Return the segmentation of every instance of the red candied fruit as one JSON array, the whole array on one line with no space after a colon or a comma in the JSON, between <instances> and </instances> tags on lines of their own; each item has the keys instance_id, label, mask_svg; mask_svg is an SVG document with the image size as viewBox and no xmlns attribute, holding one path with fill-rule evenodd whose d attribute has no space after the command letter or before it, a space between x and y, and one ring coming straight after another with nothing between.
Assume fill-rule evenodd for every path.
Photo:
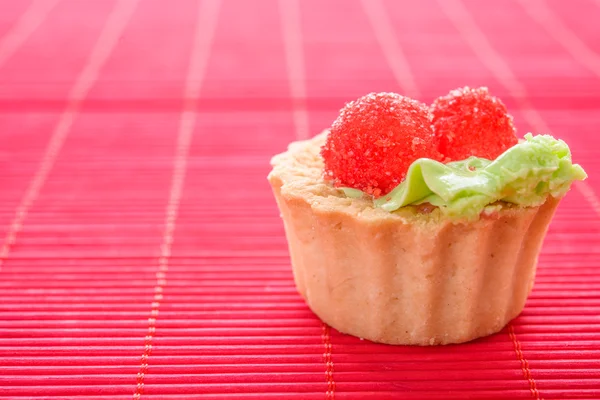
<instances>
[{"instance_id":1,"label":"red candied fruit","mask_svg":"<svg viewBox=\"0 0 600 400\"><path fill-rule=\"evenodd\" d=\"M403 180L411 163L419 158L426 157L439 160L443 158L438 152L431 125L431 115L426 105L395 93L371 93L347 104L341 111L331 128L321 152L325 166L325 179L333 181L334 185L354 188L375 196L387 194Z\"/></svg>"},{"instance_id":2,"label":"red candied fruit","mask_svg":"<svg viewBox=\"0 0 600 400\"><path fill-rule=\"evenodd\" d=\"M436 137L439 141L439 151L446 157L446 161L462 160L471 156L475 156L493 160L518 142L512 117L508 114L506 106L497 98L491 95L485 87L474 89L465 87L451 91L448 95L440 97L434 101L431 107L433 129Z\"/></svg>"}]
</instances>

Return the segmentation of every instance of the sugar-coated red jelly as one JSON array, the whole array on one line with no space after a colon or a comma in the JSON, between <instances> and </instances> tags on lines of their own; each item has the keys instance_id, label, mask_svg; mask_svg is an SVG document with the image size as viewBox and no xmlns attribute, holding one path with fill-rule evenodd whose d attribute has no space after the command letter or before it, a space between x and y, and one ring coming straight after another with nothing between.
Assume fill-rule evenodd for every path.
<instances>
[{"instance_id":1,"label":"sugar-coated red jelly","mask_svg":"<svg viewBox=\"0 0 600 400\"><path fill-rule=\"evenodd\" d=\"M450 91L448 95L440 97L434 101L431 107L433 131L439 143L439 151L446 157L446 161L453 161L466 159L470 156L476 156L493 160L518 142L512 118L508 113L506 107L500 100L489 93L487 88L473 89L466 87Z\"/></svg>"},{"instance_id":2,"label":"sugar-coated red jelly","mask_svg":"<svg viewBox=\"0 0 600 400\"><path fill-rule=\"evenodd\" d=\"M334 121L321 152L325 167L325 178L333 182L335 186L343 186L359 189L376 197L386 194L399 184L405 178L408 168L416 159L424 157L439 160L444 159L437 150L438 145L431 126L432 116L428 107L422 103L394 93L371 93L349 103L342 109L338 118Z\"/></svg>"}]
</instances>

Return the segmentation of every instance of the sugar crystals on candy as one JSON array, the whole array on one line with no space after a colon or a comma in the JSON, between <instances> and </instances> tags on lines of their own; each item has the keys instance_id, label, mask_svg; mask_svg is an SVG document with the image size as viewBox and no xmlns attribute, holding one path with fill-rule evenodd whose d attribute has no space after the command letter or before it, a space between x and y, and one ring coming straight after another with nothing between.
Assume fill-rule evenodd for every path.
<instances>
[{"instance_id":1,"label":"sugar crystals on candy","mask_svg":"<svg viewBox=\"0 0 600 400\"><path fill-rule=\"evenodd\" d=\"M424 157L441 160L431 125L431 115L427 105L394 93L371 93L347 104L334 122L321 152L325 166L325 179L332 181L337 186L343 186L359 189L376 197L388 193L403 180L411 163L419 158Z\"/></svg>"},{"instance_id":2,"label":"sugar crystals on candy","mask_svg":"<svg viewBox=\"0 0 600 400\"><path fill-rule=\"evenodd\" d=\"M513 121L504 104L497 98L491 95L487 88L472 89L468 87L452 90L448 95L440 97L434 101L431 107L433 129L436 137L439 141L439 150L447 159L446 161L462 160L472 156L482 157L492 160L517 143Z\"/></svg>"}]
</instances>

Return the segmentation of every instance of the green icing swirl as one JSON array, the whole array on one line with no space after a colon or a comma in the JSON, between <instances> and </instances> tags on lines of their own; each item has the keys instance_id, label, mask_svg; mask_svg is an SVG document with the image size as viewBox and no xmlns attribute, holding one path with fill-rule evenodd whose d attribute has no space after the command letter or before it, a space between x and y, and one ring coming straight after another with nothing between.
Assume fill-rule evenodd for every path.
<instances>
[{"instance_id":1,"label":"green icing swirl","mask_svg":"<svg viewBox=\"0 0 600 400\"><path fill-rule=\"evenodd\" d=\"M567 144L548 135L533 136L527 133L525 140L507 150L494 161L476 157L445 164L426 158L415 160L409 168L405 180L388 194L374 200L374 205L390 212L394 211L404 206L429 203L440 208L442 214L452 217L472 219L478 217L485 207L497 201L502 201L524 206L538 206L545 202L549 194L558 199L565 194L574 180L584 180L587 176L581 166L572 163L570 150ZM363 197L364 193L355 189L341 188L348 197Z\"/></svg>"}]
</instances>

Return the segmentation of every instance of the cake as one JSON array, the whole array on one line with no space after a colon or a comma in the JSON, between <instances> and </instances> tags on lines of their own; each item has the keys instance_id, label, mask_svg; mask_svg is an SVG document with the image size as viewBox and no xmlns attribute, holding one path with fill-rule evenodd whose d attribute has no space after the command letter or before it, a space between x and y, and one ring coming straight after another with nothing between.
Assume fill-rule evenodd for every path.
<instances>
[{"instance_id":1,"label":"cake","mask_svg":"<svg viewBox=\"0 0 600 400\"><path fill-rule=\"evenodd\" d=\"M461 343L497 332L521 312L533 285L538 256L548 227L556 208L574 180L585 179L585 172L572 162L567 144L548 135L527 135L522 141L516 138L512 120L502 103L485 90L464 88L439 98L431 107L392 93L370 94L345 106L331 128L308 140L291 143L287 151L273 157L269 179L284 223L294 278L298 291L313 312L326 323L341 332L380 343L418 345Z\"/></svg>"}]
</instances>

